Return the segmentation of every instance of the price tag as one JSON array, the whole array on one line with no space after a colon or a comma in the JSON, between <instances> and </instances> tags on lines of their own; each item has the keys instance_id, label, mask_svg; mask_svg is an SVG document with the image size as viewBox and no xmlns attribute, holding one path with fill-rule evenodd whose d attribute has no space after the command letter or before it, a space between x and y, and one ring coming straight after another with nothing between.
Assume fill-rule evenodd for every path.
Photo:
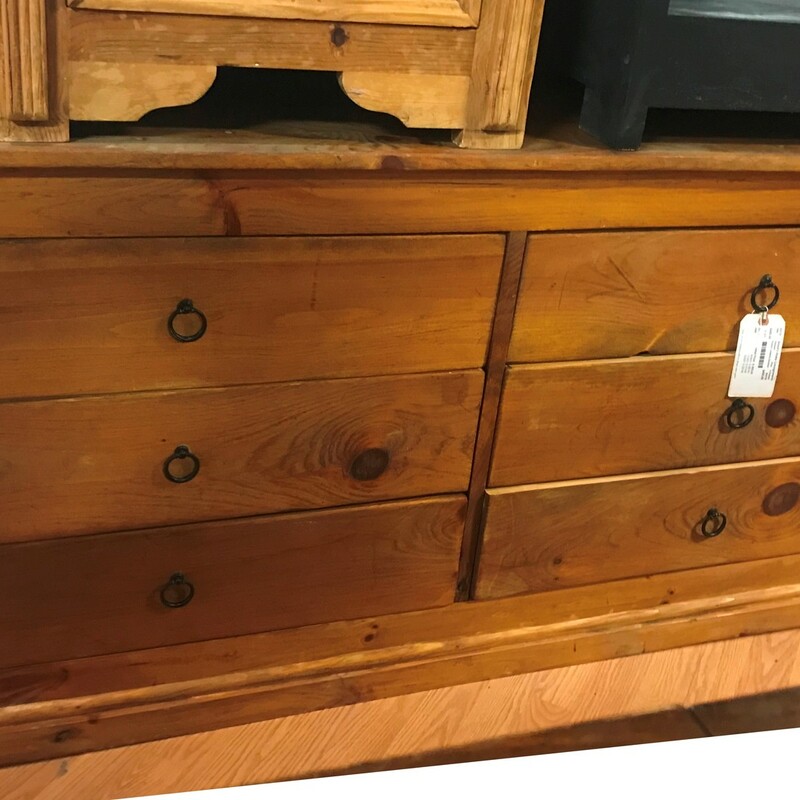
<instances>
[{"instance_id":1,"label":"price tag","mask_svg":"<svg viewBox=\"0 0 800 800\"><path fill-rule=\"evenodd\" d=\"M767 315L765 323L763 314L747 314L740 324L739 337L728 394L730 398L746 397L757 398L768 398L774 394L783 343L785 335L785 322L782 316L775 314Z\"/></svg>"}]
</instances>

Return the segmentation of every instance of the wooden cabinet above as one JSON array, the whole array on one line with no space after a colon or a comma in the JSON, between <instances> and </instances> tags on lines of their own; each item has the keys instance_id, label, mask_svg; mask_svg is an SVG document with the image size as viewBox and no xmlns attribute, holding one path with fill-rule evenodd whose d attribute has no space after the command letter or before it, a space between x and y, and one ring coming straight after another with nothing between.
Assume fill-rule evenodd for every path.
<instances>
[{"instance_id":1,"label":"wooden cabinet above","mask_svg":"<svg viewBox=\"0 0 800 800\"><path fill-rule=\"evenodd\" d=\"M68 141L70 121L135 121L154 109L192 104L211 88L220 66L336 72L345 95L364 109L390 114L411 128L444 129L463 147L507 149L522 146L544 0L495 0L482 9L480 0L302 0L296 2L248 0L68 0L46 5L43 0L4 0L0 23L0 62L7 77L0 82L0 141Z\"/></svg>"}]
</instances>

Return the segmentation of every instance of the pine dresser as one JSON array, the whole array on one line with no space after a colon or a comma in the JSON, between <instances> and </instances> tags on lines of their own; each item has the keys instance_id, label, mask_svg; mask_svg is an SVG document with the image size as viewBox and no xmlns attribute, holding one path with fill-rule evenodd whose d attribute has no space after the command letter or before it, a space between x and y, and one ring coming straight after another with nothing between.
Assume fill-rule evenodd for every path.
<instances>
[{"instance_id":1,"label":"pine dresser","mask_svg":"<svg viewBox=\"0 0 800 800\"><path fill-rule=\"evenodd\" d=\"M0 761L9 766L447 685L800 626L800 146L795 142L653 140L637 153L609 153L564 126L530 137L521 151L474 151L363 130L325 140L260 130L204 132L135 129L58 144L10 144L0 147ZM774 301L788 328L777 387L772 398L727 397L739 322Z\"/></svg>"}]
</instances>

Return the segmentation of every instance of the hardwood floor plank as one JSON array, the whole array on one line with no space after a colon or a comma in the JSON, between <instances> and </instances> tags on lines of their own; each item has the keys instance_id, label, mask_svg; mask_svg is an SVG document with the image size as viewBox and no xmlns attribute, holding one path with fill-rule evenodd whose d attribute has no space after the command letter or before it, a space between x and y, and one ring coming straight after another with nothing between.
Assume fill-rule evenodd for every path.
<instances>
[{"instance_id":1,"label":"hardwood floor plank","mask_svg":"<svg viewBox=\"0 0 800 800\"><path fill-rule=\"evenodd\" d=\"M622 728L608 721L657 714L674 736L701 732L679 711L695 706L767 692L800 688L800 629L552 670L354 705L243 726L0 770L0 795L7 800L109 800L123 796L183 791L293 779L329 774L442 762L452 758L491 757L537 752L625 742L625 738L648 738L651 719L627 720Z\"/></svg>"}]
</instances>

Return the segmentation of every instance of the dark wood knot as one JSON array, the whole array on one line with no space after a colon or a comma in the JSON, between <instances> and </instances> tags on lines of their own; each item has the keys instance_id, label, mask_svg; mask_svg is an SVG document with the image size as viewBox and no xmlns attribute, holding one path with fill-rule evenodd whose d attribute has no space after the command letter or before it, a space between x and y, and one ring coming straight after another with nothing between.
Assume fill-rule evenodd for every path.
<instances>
[{"instance_id":1,"label":"dark wood knot","mask_svg":"<svg viewBox=\"0 0 800 800\"><path fill-rule=\"evenodd\" d=\"M793 402L787 399L779 399L772 402L766 409L765 417L767 425L773 428L778 428L783 427L792 422L796 414L796 408Z\"/></svg>"},{"instance_id":2,"label":"dark wood knot","mask_svg":"<svg viewBox=\"0 0 800 800\"><path fill-rule=\"evenodd\" d=\"M389 452L381 448L370 448L359 454L353 461L350 467L350 474L355 480L362 481L367 481L374 480L381 476L386 470L389 464L390 458Z\"/></svg>"},{"instance_id":3,"label":"dark wood knot","mask_svg":"<svg viewBox=\"0 0 800 800\"><path fill-rule=\"evenodd\" d=\"M341 48L349 41L349 36L346 31L345 28L338 24L335 24L332 28L330 34L330 40L334 47Z\"/></svg>"},{"instance_id":4,"label":"dark wood knot","mask_svg":"<svg viewBox=\"0 0 800 800\"><path fill-rule=\"evenodd\" d=\"M762 504L762 508L765 514L769 516L779 516L787 513L795 507L800 499L800 484L794 482L790 482L777 487L768 493Z\"/></svg>"}]
</instances>

